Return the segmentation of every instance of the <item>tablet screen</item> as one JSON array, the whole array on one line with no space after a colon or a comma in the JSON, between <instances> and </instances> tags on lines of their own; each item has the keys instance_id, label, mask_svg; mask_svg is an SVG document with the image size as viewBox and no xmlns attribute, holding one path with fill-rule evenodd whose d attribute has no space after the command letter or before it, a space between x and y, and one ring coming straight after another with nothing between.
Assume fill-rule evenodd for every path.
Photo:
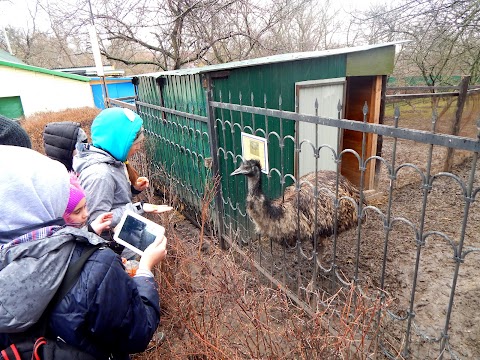
<instances>
[{"instance_id":1,"label":"tablet screen","mask_svg":"<svg viewBox=\"0 0 480 360\"><path fill-rule=\"evenodd\" d=\"M129 243L135 247L143 251L145 250L147 246L154 242L157 236L153 229L150 228L148 224L130 215L126 215L125 220L118 234L118 238L125 241Z\"/></svg>"}]
</instances>

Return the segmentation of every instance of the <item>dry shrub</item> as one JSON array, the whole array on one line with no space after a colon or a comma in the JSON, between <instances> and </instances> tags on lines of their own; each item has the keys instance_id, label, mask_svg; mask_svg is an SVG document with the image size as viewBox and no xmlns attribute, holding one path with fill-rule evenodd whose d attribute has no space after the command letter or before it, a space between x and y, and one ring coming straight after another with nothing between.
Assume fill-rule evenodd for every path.
<instances>
[{"instance_id":1,"label":"dry shrub","mask_svg":"<svg viewBox=\"0 0 480 360\"><path fill-rule=\"evenodd\" d=\"M377 326L377 314L388 305L388 301L381 302L379 297L370 298L358 292L354 287L342 290L330 298L322 301L326 305L312 317L289 299L281 290L269 286L261 281L261 275L254 270L249 259L239 259L233 250L223 251L212 245L211 239L204 239L212 246L203 248L203 253L198 253L200 238L199 230L184 221L173 221L166 226L169 240L167 259L156 273L157 282L160 286L162 313L160 330L167 336L164 341L154 345L146 352L136 355L135 360L171 359L364 359L376 352L374 342Z\"/></svg>"},{"instance_id":2,"label":"dry shrub","mask_svg":"<svg viewBox=\"0 0 480 360\"><path fill-rule=\"evenodd\" d=\"M21 121L21 125L29 135L31 140L33 149L44 154L43 131L46 124L53 122L70 121L79 122L82 128L87 134L87 135L90 140L90 127L93 120L101 110L96 108L84 107L82 108L68 109L63 111L53 112L40 112L28 117Z\"/></svg>"}]
</instances>

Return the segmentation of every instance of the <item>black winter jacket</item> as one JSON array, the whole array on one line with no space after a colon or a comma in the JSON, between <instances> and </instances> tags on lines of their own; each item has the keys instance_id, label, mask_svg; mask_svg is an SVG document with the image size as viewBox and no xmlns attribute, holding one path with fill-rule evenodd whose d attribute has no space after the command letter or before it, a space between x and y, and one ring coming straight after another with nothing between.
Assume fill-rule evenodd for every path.
<instances>
[{"instance_id":1,"label":"black winter jacket","mask_svg":"<svg viewBox=\"0 0 480 360\"><path fill-rule=\"evenodd\" d=\"M47 156L64 164L68 171L72 171L73 152L76 146L79 131L80 127L80 123L76 122L64 121L66 122L53 122L46 125L43 134L45 152Z\"/></svg>"}]
</instances>

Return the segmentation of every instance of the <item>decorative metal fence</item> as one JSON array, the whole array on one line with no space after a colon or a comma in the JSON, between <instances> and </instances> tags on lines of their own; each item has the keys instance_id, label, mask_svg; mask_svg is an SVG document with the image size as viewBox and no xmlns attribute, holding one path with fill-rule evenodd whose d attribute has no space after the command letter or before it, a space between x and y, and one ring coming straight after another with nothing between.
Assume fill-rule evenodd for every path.
<instances>
[{"instance_id":1,"label":"decorative metal fence","mask_svg":"<svg viewBox=\"0 0 480 360\"><path fill-rule=\"evenodd\" d=\"M212 182L213 174L221 175L220 187L211 210L212 220L223 245L233 246L241 255L248 257L262 274L312 314L322 306L342 305L342 299L330 301L341 289L352 285L368 297L376 293L381 304L370 341L378 340L378 349L388 358L408 357L417 359L458 358L480 358L478 343L480 335L480 282L480 253L480 213L476 199L480 186L477 161L480 148L479 138L468 138L435 133L436 119L432 119L432 131L421 131L400 127L400 114L397 108L392 123L382 125L343 119L333 119L282 111L280 97L278 109L242 105L241 94L236 95L236 101L212 98L212 89L205 89L206 107L193 102L199 96L188 98L188 91L171 104L161 104L158 100L157 87L152 83L149 93L139 94L136 104L150 138L155 144L152 156L157 165L166 171L165 181L174 185L174 189L192 212L201 212L204 188ZM268 173L263 175L264 191L269 197L280 197L289 185L298 191L301 184L295 170L284 166L284 160L293 155L284 153L290 147L295 153L310 151L317 162L320 152L331 152L339 170L345 154L353 154L358 160L358 169L362 174L370 161L379 165L378 193L383 194L380 200L356 203L361 219L357 227L334 235L322 241L315 236L312 241L287 245L256 235L246 210L247 182L245 178L228 176L242 161L241 132L260 136L277 149L279 161L272 163ZM317 132L324 126L355 131L364 138L362 153L349 149L340 150L308 142L283 131L283 123L290 129L303 122L314 124ZM438 171L435 165L447 149L459 150L465 160L450 173ZM364 158L367 134L376 134L383 137L383 155ZM341 206L338 194L333 194L335 207ZM361 201L365 198L361 179L360 185ZM313 185L317 198L321 188ZM369 109L366 105L363 110L365 120ZM261 126L255 126L257 118L262 118Z\"/></svg>"}]
</instances>

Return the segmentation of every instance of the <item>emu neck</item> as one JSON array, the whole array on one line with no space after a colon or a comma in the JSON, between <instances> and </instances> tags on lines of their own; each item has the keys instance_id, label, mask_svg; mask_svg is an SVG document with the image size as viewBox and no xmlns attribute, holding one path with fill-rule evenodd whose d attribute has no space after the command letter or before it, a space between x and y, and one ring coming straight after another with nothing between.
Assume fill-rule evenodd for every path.
<instances>
[{"instance_id":1,"label":"emu neck","mask_svg":"<svg viewBox=\"0 0 480 360\"><path fill-rule=\"evenodd\" d=\"M271 225L271 221L280 221L284 215L284 211L283 207L276 204L269 199L263 194L261 176L259 178L251 177L248 178L248 191L247 202L250 215L260 229L265 226L269 227ZM268 221L264 219L269 219ZM267 223L263 222L267 221Z\"/></svg>"},{"instance_id":2,"label":"emu neck","mask_svg":"<svg viewBox=\"0 0 480 360\"><path fill-rule=\"evenodd\" d=\"M262 184L261 175L258 177L248 177L248 191L249 195L254 196L259 196L263 194L262 191Z\"/></svg>"}]
</instances>

